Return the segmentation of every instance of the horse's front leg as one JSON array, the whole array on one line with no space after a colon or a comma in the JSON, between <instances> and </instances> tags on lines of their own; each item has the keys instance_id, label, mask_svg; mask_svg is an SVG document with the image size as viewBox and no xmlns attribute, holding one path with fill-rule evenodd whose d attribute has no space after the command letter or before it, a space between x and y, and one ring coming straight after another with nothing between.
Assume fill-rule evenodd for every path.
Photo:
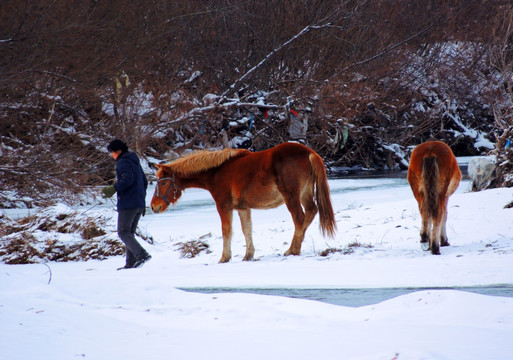
<instances>
[{"instance_id":1,"label":"horse's front leg","mask_svg":"<svg viewBox=\"0 0 513 360\"><path fill-rule=\"evenodd\" d=\"M225 263L230 261L232 255L231 252L232 223L233 213L231 209L227 210L225 209L217 208L221 219L222 226L223 244L223 251L222 256L219 263Z\"/></svg>"},{"instance_id":2,"label":"horse's front leg","mask_svg":"<svg viewBox=\"0 0 513 360\"><path fill-rule=\"evenodd\" d=\"M251 209L247 209L243 210L237 210L240 218L242 230L245 237L246 243L246 252L243 261L248 261L253 260L255 249L253 244L252 235Z\"/></svg>"}]
</instances>

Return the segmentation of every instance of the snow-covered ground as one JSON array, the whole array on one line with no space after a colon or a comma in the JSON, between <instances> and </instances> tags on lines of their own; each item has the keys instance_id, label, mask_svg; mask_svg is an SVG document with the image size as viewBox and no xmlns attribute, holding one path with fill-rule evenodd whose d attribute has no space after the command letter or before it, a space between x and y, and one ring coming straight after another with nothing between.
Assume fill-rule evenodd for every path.
<instances>
[{"instance_id":1,"label":"snow-covered ground","mask_svg":"<svg viewBox=\"0 0 513 360\"><path fill-rule=\"evenodd\" d=\"M329 180L338 229L335 239L325 239L320 235L317 218L308 230L300 257L283 257L292 236L292 222L286 208L252 212L256 262L242 262L245 244L238 220L234 215L233 260L226 264L218 264L222 247L220 223L214 204L206 191L188 189L177 206L160 215L148 214L139 222L142 232L153 236L156 245L143 244L154 258L140 269L115 271L124 264L123 256L100 261L15 265L0 264L0 359L245 359L480 359L513 359L513 298L480 295L456 290L420 290L375 304L356 308L283 297L234 293L202 294L177 290L185 287L300 288L321 288L440 287L513 284L513 209L503 209L513 198L513 189L496 189L468 194L469 182L464 181L449 202L448 236L452 246L441 249L442 255L436 256L421 250L419 242L420 218L415 201L405 179L376 179ZM207 242L212 253L204 252L192 259L181 258L176 244L197 239ZM115 213L111 202L87 211ZM318 254L329 248L342 250L325 257Z\"/></svg>"}]
</instances>

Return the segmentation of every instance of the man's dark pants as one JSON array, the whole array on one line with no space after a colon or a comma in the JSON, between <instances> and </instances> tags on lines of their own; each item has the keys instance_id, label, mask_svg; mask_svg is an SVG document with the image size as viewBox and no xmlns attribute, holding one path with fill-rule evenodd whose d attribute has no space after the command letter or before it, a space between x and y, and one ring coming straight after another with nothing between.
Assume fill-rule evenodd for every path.
<instances>
[{"instance_id":1,"label":"man's dark pants","mask_svg":"<svg viewBox=\"0 0 513 360\"><path fill-rule=\"evenodd\" d=\"M126 247L126 266L130 267L133 266L136 261L144 258L147 254L146 250L139 244L134 235L136 231L139 220L145 209L143 208L137 208L131 209L118 210L118 234L120 238L124 243Z\"/></svg>"}]
</instances>

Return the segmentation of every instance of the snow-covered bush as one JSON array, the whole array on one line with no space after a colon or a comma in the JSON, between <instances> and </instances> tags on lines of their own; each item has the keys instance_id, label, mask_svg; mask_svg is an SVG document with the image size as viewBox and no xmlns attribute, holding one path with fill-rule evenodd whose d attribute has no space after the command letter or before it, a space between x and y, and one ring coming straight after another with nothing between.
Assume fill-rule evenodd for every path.
<instances>
[{"instance_id":1,"label":"snow-covered bush","mask_svg":"<svg viewBox=\"0 0 513 360\"><path fill-rule=\"evenodd\" d=\"M0 227L1 240L0 245L0 261L9 264L16 264L39 263L49 261L82 261L92 259L104 259L110 256L124 254L124 244L117 238L114 220L103 211L93 211L81 212L72 210L65 205L59 204L18 220L9 219L6 215L0 215L1 222Z\"/></svg>"}]
</instances>

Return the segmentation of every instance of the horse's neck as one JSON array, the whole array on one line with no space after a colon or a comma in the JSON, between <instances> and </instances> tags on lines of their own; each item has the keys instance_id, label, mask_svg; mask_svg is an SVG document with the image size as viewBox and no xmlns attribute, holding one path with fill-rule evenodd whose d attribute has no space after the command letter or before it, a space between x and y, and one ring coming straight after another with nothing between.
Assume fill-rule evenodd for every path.
<instances>
[{"instance_id":1,"label":"horse's neck","mask_svg":"<svg viewBox=\"0 0 513 360\"><path fill-rule=\"evenodd\" d=\"M205 173L201 173L199 174L191 175L186 177L182 177L181 179L183 191L184 190L188 188L197 188L204 189L210 191L211 182L208 181L208 177Z\"/></svg>"}]
</instances>

